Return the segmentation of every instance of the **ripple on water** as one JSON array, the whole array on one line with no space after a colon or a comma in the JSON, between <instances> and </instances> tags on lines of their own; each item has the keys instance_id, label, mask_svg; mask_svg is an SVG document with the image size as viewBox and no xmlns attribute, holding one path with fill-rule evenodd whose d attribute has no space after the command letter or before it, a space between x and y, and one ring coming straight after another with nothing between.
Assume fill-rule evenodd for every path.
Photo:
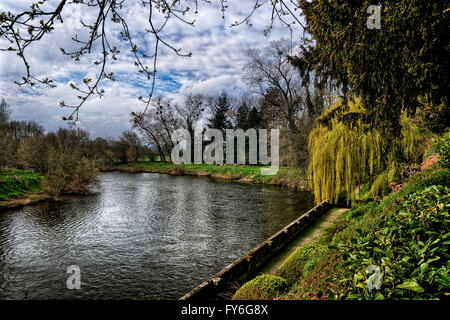
<instances>
[{"instance_id":1,"label":"ripple on water","mask_svg":"<svg viewBox=\"0 0 450 320\"><path fill-rule=\"evenodd\" d=\"M152 174L107 173L102 176L100 193L83 197L74 197L63 203L50 203L6 213L0 215L0 299L177 299L309 209L314 204L312 195L305 193L296 193L278 189L216 181L204 178L184 177ZM82 289L78 291L66 289L67 267L74 264L81 267Z\"/></svg>"}]
</instances>

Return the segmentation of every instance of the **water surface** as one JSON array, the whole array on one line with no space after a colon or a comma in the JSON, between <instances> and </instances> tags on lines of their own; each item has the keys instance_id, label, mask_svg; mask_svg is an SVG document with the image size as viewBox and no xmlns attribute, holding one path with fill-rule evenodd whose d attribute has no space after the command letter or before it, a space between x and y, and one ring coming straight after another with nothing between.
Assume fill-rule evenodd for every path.
<instances>
[{"instance_id":1,"label":"water surface","mask_svg":"<svg viewBox=\"0 0 450 320\"><path fill-rule=\"evenodd\" d=\"M234 183L204 178L143 173L135 174L117 172L102 174L99 194L72 198L62 203L51 203L0 214L0 299L177 299L241 256L313 206L313 196L308 193L293 192L281 189ZM69 290L66 285L67 269L71 265L78 265L81 270L81 290Z\"/></svg>"}]
</instances>

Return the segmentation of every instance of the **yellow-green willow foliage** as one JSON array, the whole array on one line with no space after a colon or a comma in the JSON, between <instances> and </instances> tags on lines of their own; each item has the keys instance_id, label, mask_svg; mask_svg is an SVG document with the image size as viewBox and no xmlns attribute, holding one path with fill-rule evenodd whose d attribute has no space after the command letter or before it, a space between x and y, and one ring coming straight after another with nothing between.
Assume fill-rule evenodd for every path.
<instances>
[{"instance_id":1,"label":"yellow-green willow foliage","mask_svg":"<svg viewBox=\"0 0 450 320\"><path fill-rule=\"evenodd\" d=\"M402 148L403 158L412 159L418 154L415 145L419 136L419 129L406 118L402 119L402 141L387 141L377 129L371 129L360 120L352 125L345 124L333 116L327 126L318 120L318 126L310 133L308 146L310 157L308 176L314 190L316 202L320 202L327 199L334 203L343 198L349 202L354 199L356 192L363 183L373 182L369 194L376 195L392 181L399 170L399 164L395 162L394 155L399 151L394 148ZM339 100L325 112L319 120L329 116L334 113L365 113L360 99L356 98L349 101L346 110L342 111L343 99Z\"/></svg>"}]
</instances>

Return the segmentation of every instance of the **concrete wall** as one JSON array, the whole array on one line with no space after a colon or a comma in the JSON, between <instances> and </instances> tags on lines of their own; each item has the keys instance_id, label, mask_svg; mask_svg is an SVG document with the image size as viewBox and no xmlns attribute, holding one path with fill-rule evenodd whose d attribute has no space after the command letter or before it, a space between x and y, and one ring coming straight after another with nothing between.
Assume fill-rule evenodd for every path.
<instances>
[{"instance_id":1,"label":"concrete wall","mask_svg":"<svg viewBox=\"0 0 450 320\"><path fill-rule=\"evenodd\" d=\"M272 258L278 254L295 238L307 227L331 207L328 201L324 201L307 212L275 234L240 258L182 297L181 300L212 300L217 299L220 294L228 290L233 283L242 284L256 275Z\"/></svg>"}]
</instances>

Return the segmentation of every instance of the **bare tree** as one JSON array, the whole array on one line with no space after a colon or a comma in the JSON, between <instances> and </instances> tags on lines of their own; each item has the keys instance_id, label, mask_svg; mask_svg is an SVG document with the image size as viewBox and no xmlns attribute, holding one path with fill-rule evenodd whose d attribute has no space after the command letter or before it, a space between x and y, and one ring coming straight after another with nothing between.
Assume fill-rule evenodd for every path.
<instances>
[{"instance_id":1,"label":"bare tree","mask_svg":"<svg viewBox=\"0 0 450 320\"><path fill-rule=\"evenodd\" d=\"M127 160L127 152L132 146L136 153L136 157L138 158L142 155L143 151L142 142L141 138L135 132L131 131L124 131L120 137L117 141L115 140L111 142L114 152L115 156L119 161L123 162Z\"/></svg>"},{"instance_id":2,"label":"bare tree","mask_svg":"<svg viewBox=\"0 0 450 320\"><path fill-rule=\"evenodd\" d=\"M263 50L249 49L247 53L250 61L245 67L246 73L244 78L249 86L256 88L261 96L265 96L269 92L279 96L277 103L273 103L273 107L283 118L290 130L297 131L297 120L304 109L302 95L303 93L302 82L298 72L294 66L289 61L288 56L291 52L291 42L285 39L271 42L270 45Z\"/></svg>"},{"instance_id":3,"label":"bare tree","mask_svg":"<svg viewBox=\"0 0 450 320\"><path fill-rule=\"evenodd\" d=\"M152 100L151 107L147 113L140 115L136 112L132 112L131 115L133 118L133 127L135 128L146 137L148 142L156 146L157 149L160 156L161 161L166 161L166 156L169 156L174 146L171 137L171 133L175 130L181 127L183 122L178 113L179 107L170 99L159 96Z\"/></svg>"},{"instance_id":4,"label":"bare tree","mask_svg":"<svg viewBox=\"0 0 450 320\"><path fill-rule=\"evenodd\" d=\"M6 136L14 140L18 140L22 141L30 137L35 137L40 136L44 134L44 128L36 122L30 121L11 121L6 124Z\"/></svg>"},{"instance_id":5,"label":"bare tree","mask_svg":"<svg viewBox=\"0 0 450 320\"><path fill-rule=\"evenodd\" d=\"M177 108L177 111L181 119L181 125L190 133L191 141L191 161L194 162L194 145L195 131L197 123L200 119L205 110L206 102L206 98L203 94L198 94L188 93L185 97L183 105L182 105Z\"/></svg>"},{"instance_id":6,"label":"bare tree","mask_svg":"<svg viewBox=\"0 0 450 320\"><path fill-rule=\"evenodd\" d=\"M95 18L91 23L81 19L80 24L82 31L71 36L76 48L69 51L65 48L61 48L61 53L68 56L77 61L83 56L100 52L100 59L93 59L92 63L99 69L95 78L84 78L81 86L70 83L71 87L78 92L79 103L68 104L61 100L59 105L73 109L64 119L73 123L77 122L80 107L93 95L103 96L105 92L100 86L103 79L112 81L116 79L114 73L107 71L107 66L116 59L120 52L118 48L110 43L113 38L118 38L123 43L127 44L133 56L137 72L149 80L151 85L147 96L138 98L145 103L144 111L134 114L139 122L149 107L154 92L157 69L158 52L162 45L180 56L190 57L190 52L185 52L171 43L163 36L163 32L169 24L169 20L177 20L190 26L195 26L195 20L192 14L197 15L200 3L210 4L217 3L223 16L228 8L228 0L184 0L134 0L142 6L142 13L146 15L148 24L141 28L153 37L153 52L144 52L137 45L125 17L125 9L130 1L120 0L59 0L54 4L47 0L33 1L29 10L17 13L5 12L0 11L0 40L6 40L0 43L0 50L15 53L21 58L26 70L22 80L16 82L19 86L40 84L55 87L54 81L46 77L36 76L33 72L27 56L27 51L34 42L45 41L46 35L52 32L60 24L64 23L64 13L76 6L95 12ZM251 25L251 17L255 11L264 6L268 6L272 8L268 26L264 32L269 32L273 24L277 20L290 29L293 24L301 24L294 11L298 6L297 0L253 0L253 7L249 15L240 21L236 21L231 26L237 26L245 23ZM108 28L111 24L117 24L120 28L119 34L108 34Z\"/></svg>"},{"instance_id":7,"label":"bare tree","mask_svg":"<svg viewBox=\"0 0 450 320\"><path fill-rule=\"evenodd\" d=\"M137 129L144 136L146 141L151 144L155 146L158 152L161 161L166 163L166 159L164 151L163 143L157 128L157 122L155 118L153 113L149 113L144 115L140 119L133 122L133 127ZM137 117L134 118L137 119Z\"/></svg>"},{"instance_id":8,"label":"bare tree","mask_svg":"<svg viewBox=\"0 0 450 320\"><path fill-rule=\"evenodd\" d=\"M184 123L184 127L188 130L192 137L194 135L194 131L196 122L199 121L201 116L204 111L205 105L205 97L201 94L194 94L190 93L185 96L184 103L183 107L178 107L178 112Z\"/></svg>"},{"instance_id":9,"label":"bare tree","mask_svg":"<svg viewBox=\"0 0 450 320\"><path fill-rule=\"evenodd\" d=\"M7 127L9 119L10 113L10 107L3 98L0 103L0 169L5 166L8 166L10 163L11 155L15 153L15 149L13 144L11 140L7 135Z\"/></svg>"}]
</instances>

